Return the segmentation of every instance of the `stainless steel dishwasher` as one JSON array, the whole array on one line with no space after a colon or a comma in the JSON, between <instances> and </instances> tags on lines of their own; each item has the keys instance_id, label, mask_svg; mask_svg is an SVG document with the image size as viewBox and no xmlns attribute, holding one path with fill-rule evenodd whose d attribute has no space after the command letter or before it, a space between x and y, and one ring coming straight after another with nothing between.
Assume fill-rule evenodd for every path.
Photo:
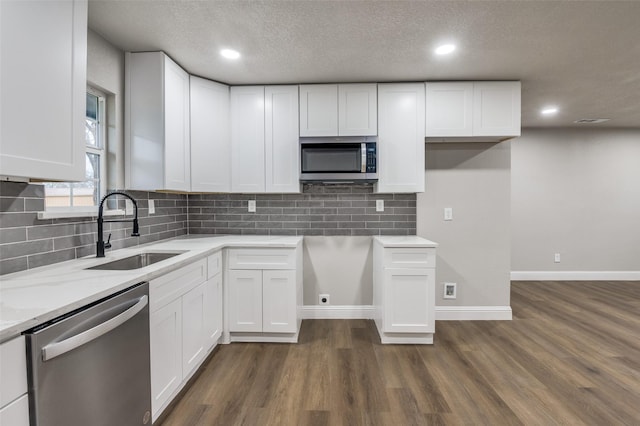
<instances>
[{"instance_id":1,"label":"stainless steel dishwasher","mask_svg":"<svg viewBox=\"0 0 640 426\"><path fill-rule=\"evenodd\" d=\"M30 424L34 426L113 426L144 425L150 423L151 400L150 383L148 283L142 283L44 324L26 332L28 368Z\"/></svg>"}]
</instances>

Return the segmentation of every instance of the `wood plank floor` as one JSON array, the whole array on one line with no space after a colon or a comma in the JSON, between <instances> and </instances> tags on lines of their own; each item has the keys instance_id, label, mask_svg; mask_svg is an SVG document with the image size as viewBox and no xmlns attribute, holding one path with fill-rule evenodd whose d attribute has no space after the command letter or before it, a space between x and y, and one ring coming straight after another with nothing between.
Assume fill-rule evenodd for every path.
<instances>
[{"instance_id":1,"label":"wood plank floor","mask_svg":"<svg viewBox=\"0 0 640 426\"><path fill-rule=\"evenodd\" d=\"M315 320L303 322L299 344L240 344L222 345L206 364L202 372L164 420L163 425L458 425L640 425L640 282L512 282L513 321L437 321L434 346L381 345L372 320Z\"/></svg>"}]
</instances>

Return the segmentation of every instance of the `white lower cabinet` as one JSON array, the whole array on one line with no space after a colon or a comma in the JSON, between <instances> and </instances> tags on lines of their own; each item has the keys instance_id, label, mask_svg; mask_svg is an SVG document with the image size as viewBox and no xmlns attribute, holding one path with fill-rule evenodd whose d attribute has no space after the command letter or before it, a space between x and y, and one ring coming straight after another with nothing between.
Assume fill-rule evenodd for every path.
<instances>
[{"instance_id":1,"label":"white lower cabinet","mask_svg":"<svg viewBox=\"0 0 640 426\"><path fill-rule=\"evenodd\" d=\"M0 384L0 425L23 426L29 426L29 410L28 406L26 352L25 340L24 336L20 336L4 343L0 344L0 376L2 380Z\"/></svg>"},{"instance_id":2,"label":"white lower cabinet","mask_svg":"<svg viewBox=\"0 0 640 426\"><path fill-rule=\"evenodd\" d=\"M262 274L262 270L230 270L228 275L229 303L229 330L232 332L262 332L262 317L263 295Z\"/></svg>"},{"instance_id":3,"label":"white lower cabinet","mask_svg":"<svg viewBox=\"0 0 640 426\"><path fill-rule=\"evenodd\" d=\"M222 280L221 267L221 253L219 252L206 259L202 259L150 282L150 350L151 372L152 416L155 421L201 364L219 340L222 330Z\"/></svg>"},{"instance_id":4,"label":"white lower cabinet","mask_svg":"<svg viewBox=\"0 0 640 426\"><path fill-rule=\"evenodd\" d=\"M152 409L154 421L178 389L182 381L182 304L180 299L177 299L150 314L150 347L151 375Z\"/></svg>"},{"instance_id":5,"label":"white lower cabinet","mask_svg":"<svg viewBox=\"0 0 640 426\"><path fill-rule=\"evenodd\" d=\"M426 344L433 343L433 336L435 329L435 248L415 247L386 247L379 239L385 237L375 237L374 242L374 295L375 321L382 343L389 343Z\"/></svg>"},{"instance_id":6,"label":"white lower cabinet","mask_svg":"<svg viewBox=\"0 0 640 426\"><path fill-rule=\"evenodd\" d=\"M302 272L301 247L294 249L275 248L271 249L229 249L227 253L226 306L228 330L225 341L251 341L296 342L301 324L300 310L302 305Z\"/></svg>"}]
</instances>

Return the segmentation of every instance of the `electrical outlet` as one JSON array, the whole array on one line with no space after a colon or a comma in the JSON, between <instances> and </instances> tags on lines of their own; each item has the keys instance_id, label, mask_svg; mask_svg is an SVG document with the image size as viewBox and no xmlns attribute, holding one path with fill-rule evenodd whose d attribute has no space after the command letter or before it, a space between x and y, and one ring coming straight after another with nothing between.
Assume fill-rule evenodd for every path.
<instances>
[{"instance_id":1,"label":"electrical outlet","mask_svg":"<svg viewBox=\"0 0 640 426\"><path fill-rule=\"evenodd\" d=\"M131 200L127 199L125 201L125 214L128 215L132 215L133 213L133 204Z\"/></svg>"},{"instance_id":2,"label":"electrical outlet","mask_svg":"<svg viewBox=\"0 0 640 426\"><path fill-rule=\"evenodd\" d=\"M560 263L561 260L560 253L555 253L554 256L554 263Z\"/></svg>"},{"instance_id":3,"label":"electrical outlet","mask_svg":"<svg viewBox=\"0 0 640 426\"><path fill-rule=\"evenodd\" d=\"M155 214L155 205L154 200L148 200L148 212L151 216L151 214Z\"/></svg>"},{"instance_id":4,"label":"electrical outlet","mask_svg":"<svg viewBox=\"0 0 640 426\"><path fill-rule=\"evenodd\" d=\"M451 207L447 207L445 208L444 209L444 220L447 221L452 221L453 219L453 214L452 209Z\"/></svg>"},{"instance_id":5,"label":"electrical outlet","mask_svg":"<svg viewBox=\"0 0 640 426\"><path fill-rule=\"evenodd\" d=\"M384 212L384 200L376 200L376 211L379 212Z\"/></svg>"},{"instance_id":6,"label":"electrical outlet","mask_svg":"<svg viewBox=\"0 0 640 426\"><path fill-rule=\"evenodd\" d=\"M256 200L248 200L248 212L256 212Z\"/></svg>"},{"instance_id":7,"label":"electrical outlet","mask_svg":"<svg viewBox=\"0 0 640 426\"><path fill-rule=\"evenodd\" d=\"M330 295L328 294L319 294L319 305L330 305Z\"/></svg>"},{"instance_id":8,"label":"electrical outlet","mask_svg":"<svg viewBox=\"0 0 640 426\"><path fill-rule=\"evenodd\" d=\"M457 284L455 283L444 283L443 287L444 289L443 299L456 299L457 288Z\"/></svg>"}]
</instances>

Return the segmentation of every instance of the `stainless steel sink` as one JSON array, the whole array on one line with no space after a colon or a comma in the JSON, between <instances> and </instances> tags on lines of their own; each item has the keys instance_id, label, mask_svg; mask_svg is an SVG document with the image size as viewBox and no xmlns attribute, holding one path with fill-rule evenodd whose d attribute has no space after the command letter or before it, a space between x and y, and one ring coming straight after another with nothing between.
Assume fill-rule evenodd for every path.
<instances>
[{"instance_id":1,"label":"stainless steel sink","mask_svg":"<svg viewBox=\"0 0 640 426\"><path fill-rule=\"evenodd\" d=\"M180 251L176 252L147 252L101 264L85 269L106 270L128 270L139 269L148 266L184 253L186 251Z\"/></svg>"}]
</instances>

